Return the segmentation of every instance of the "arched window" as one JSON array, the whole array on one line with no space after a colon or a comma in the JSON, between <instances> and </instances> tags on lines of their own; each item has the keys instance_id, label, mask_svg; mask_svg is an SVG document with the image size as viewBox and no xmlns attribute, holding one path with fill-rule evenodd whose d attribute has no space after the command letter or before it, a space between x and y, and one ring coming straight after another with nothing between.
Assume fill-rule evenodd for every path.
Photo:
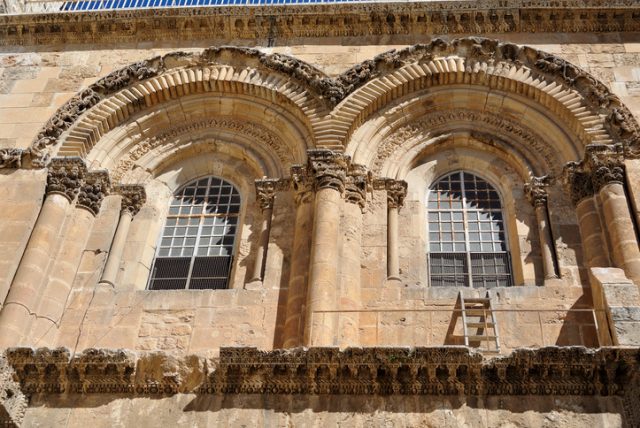
<instances>
[{"instance_id":1,"label":"arched window","mask_svg":"<svg viewBox=\"0 0 640 428\"><path fill-rule=\"evenodd\" d=\"M185 289L220 289L228 287L229 275L231 268L240 207L240 196L236 188L227 181L214 177L207 177L192 181L177 191L172 199L164 228L157 248L148 288L154 290Z\"/></svg>"},{"instance_id":2,"label":"arched window","mask_svg":"<svg viewBox=\"0 0 640 428\"><path fill-rule=\"evenodd\" d=\"M470 173L459 171L445 176L434 183L429 189L427 200L428 222L428 254L430 282L432 286L456 286L491 287L512 285L510 263L502 206L499 194L491 184Z\"/></svg>"}]
</instances>

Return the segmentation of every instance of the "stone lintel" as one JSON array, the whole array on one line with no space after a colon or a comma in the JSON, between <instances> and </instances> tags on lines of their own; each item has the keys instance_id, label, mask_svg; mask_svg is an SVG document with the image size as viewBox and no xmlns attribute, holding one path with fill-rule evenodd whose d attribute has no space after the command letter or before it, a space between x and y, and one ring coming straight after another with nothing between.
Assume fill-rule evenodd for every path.
<instances>
[{"instance_id":1,"label":"stone lintel","mask_svg":"<svg viewBox=\"0 0 640 428\"><path fill-rule=\"evenodd\" d=\"M551 347L517 350L508 355L485 360L480 353L461 346L440 347L336 348L328 347L265 351L244 347L221 348L219 357L207 360L194 356L179 358L162 353L136 354L121 350L89 349L73 356L65 348L53 349L11 348L6 351L7 361L13 369L24 393L110 393L162 395L191 392L202 394L290 394L453 395L464 394L470 396L507 395L624 395L628 382L640 371L640 348L618 348Z\"/></svg>"}]
</instances>

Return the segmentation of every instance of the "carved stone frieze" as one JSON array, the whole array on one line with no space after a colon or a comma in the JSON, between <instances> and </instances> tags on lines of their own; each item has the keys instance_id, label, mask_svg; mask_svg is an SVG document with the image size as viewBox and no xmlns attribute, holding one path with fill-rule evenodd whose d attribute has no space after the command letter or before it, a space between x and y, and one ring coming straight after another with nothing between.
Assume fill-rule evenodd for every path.
<instances>
[{"instance_id":1,"label":"carved stone frieze","mask_svg":"<svg viewBox=\"0 0 640 428\"><path fill-rule=\"evenodd\" d=\"M548 196L547 189L552 181L550 176L546 175L541 177L533 177L529 183L525 184L524 188L525 194L530 203L535 207L542 207L546 206Z\"/></svg>"},{"instance_id":2,"label":"carved stone frieze","mask_svg":"<svg viewBox=\"0 0 640 428\"><path fill-rule=\"evenodd\" d=\"M307 151L308 161L308 175L313 178L314 188L316 191L327 188L333 189L343 193L345 188L346 176L350 158L342 153L324 149L313 149Z\"/></svg>"},{"instance_id":3,"label":"carved stone frieze","mask_svg":"<svg viewBox=\"0 0 640 428\"><path fill-rule=\"evenodd\" d=\"M626 396L637 391L637 385L631 384L640 371L640 348L614 348L552 347L516 350L509 355L487 360L467 347L448 347L427 348L304 348L285 350L260 351L254 348L221 348L218 358L202 363L194 356L172 363L173 371L160 368L163 361L160 353L132 355L120 350L88 350L72 357L67 349L50 349L13 348L7 350L6 356L24 393L74 394L109 393L168 395L183 392L195 392L199 394L289 394L454 395L479 396L502 395L531 395L552 396L567 395Z\"/></svg>"},{"instance_id":4,"label":"carved stone frieze","mask_svg":"<svg viewBox=\"0 0 640 428\"><path fill-rule=\"evenodd\" d=\"M595 192L598 191L604 186L611 183L623 183L625 174L624 153L624 149L621 144L611 145L594 145L587 146L585 153L585 166L591 170L591 175Z\"/></svg>"},{"instance_id":5,"label":"carved stone frieze","mask_svg":"<svg viewBox=\"0 0 640 428\"><path fill-rule=\"evenodd\" d=\"M113 192L122 196L121 211L128 211L133 217L137 214L146 201L146 191L143 185L118 185L113 188Z\"/></svg>"},{"instance_id":6,"label":"carved stone frieze","mask_svg":"<svg viewBox=\"0 0 640 428\"><path fill-rule=\"evenodd\" d=\"M354 164L350 164L345 183L345 201L359 205L362 210L364 210L366 202L366 194L371 182L371 175L364 165Z\"/></svg>"},{"instance_id":7,"label":"carved stone frieze","mask_svg":"<svg viewBox=\"0 0 640 428\"><path fill-rule=\"evenodd\" d=\"M265 179L255 180L256 199L262 211L269 209L273 209L273 205L275 198L277 192L287 190L289 187L290 179L273 179L263 178Z\"/></svg>"},{"instance_id":8,"label":"carved stone frieze","mask_svg":"<svg viewBox=\"0 0 640 428\"><path fill-rule=\"evenodd\" d=\"M102 171L93 171L86 174L84 182L79 191L77 205L87 209L95 215L99 213L101 204L105 196L108 195L110 187L110 181L108 171L104 170Z\"/></svg>"},{"instance_id":9,"label":"carved stone frieze","mask_svg":"<svg viewBox=\"0 0 640 428\"><path fill-rule=\"evenodd\" d=\"M22 164L22 159L25 154L25 150L14 148L8 148L4 149L0 149L0 169L7 168L21 168Z\"/></svg>"},{"instance_id":10,"label":"carved stone frieze","mask_svg":"<svg viewBox=\"0 0 640 428\"><path fill-rule=\"evenodd\" d=\"M57 193L66 196L70 202L74 200L84 182L87 172L86 166L83 160L77 157L72 157L68 158L53 158L49 164L48 168L47 185L46 193Z\"/></svg>"}]
</instances>

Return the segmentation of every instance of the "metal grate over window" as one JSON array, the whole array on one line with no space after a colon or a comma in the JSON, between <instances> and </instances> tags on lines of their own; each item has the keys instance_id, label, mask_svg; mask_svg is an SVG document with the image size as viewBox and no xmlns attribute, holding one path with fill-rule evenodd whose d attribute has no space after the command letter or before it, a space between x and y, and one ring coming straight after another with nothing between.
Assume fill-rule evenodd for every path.
<instances>
[{"instance_id":1,"label":"metal grate over window","mask_svg":"<svg viewBox=\"0 0 640 428\"><path fill-rule=\"evenodd\" d=\"M157 250L148 289L154 290L187 289L227 289L240 210L240 195L233 185L219 178L209 177L193 181L179 190L172 199L167 218Z\"/></svg>"},{"instance_id":2,"label":"metal grate over window","mask_svg":"<svg viewBox=\"0 0 640 428\"><path fill-rule=\"evenodd\" d=\"M431 286L468 286L487 288L512 285L509 254L506 239L504 221L499 194L488 182L472 174L460 171L449 174L437 181L429 190L427 199L429 252L427 256L430 270Z\"/></svg>"}]
</instances>

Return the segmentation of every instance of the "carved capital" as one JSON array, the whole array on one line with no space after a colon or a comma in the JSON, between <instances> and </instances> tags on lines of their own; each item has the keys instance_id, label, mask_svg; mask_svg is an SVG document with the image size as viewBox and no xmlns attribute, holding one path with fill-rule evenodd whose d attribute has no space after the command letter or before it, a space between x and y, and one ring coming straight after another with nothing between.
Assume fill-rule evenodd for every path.
<instances>
[{"instance_id":1,"label":"carved capital","mask_svg":"<svg viewBox=\"0 0 640 428\"><path fill-rule=\"evenodd\" d=\"M47 184L46 193L57 193L63 195L69 199L69 201L73 201L78 193L87 173L86 165L82 159L78 157L70 157L66 158L55 158L51 160L48 169Z\"/></svg>"},{"instance_id":2,"label":"carved capital","mask_svg":"<svg viewBox=\"0 0 640 428\"><path fill-rule=\"evenodd\" d=\"M308 162L309 176L313 178L315 190L330 188L343 193L345 188L346 174L350 158L344 154L324 149L314 149L307 152L308 158Z\"/></svg>"},{"instance_id":3,"label":"carved capital","mask_svg":"<svg viewBox=\"0 0 640 428\"><path fill-rule=\"evenodd\" d=\"M593 144L587 146L585 152L585 161L586 165L591 171L594 190L598 191L604 186L611 183L623 183L625 171L624 162L624 150L622 144L611 145Z\"/></svg>"},{"instance_id":4,"label":"carved capital","mask_svg":"<svg viewBox=\"0 0 640 428\"><path fill-rule=\"evenodd\" d=\"M407 192L407 183L402 180L387 180L386 184L387 196L387 202L389 208L400 208L403 206L404 202Z\"/></svg>"},{"instance_id":5,"label":"carved capital","mask_svg":"<svg viewBox=\"0 0 640 428\"><path fill-rule=\"evenodd\" d=\"M594 195L594 190L590 171L586 171L582 162L570 162L565 165L563 173L563 181L570 195L573 204L576 205L582 200Z\"/></svg>"},{"instance_id":6,"label":"carved capital","mask_svg":"<svg viewBox=\"0 0 640 428\"><path fill-rule=\"evenodd\" d=\"M530 203L535 207L546 206L548 196L547 189L551 181L551 177L547 175L548 176L536 177L532 177L532 179L529 183L525 184L524 188L525 194Z\"/></svg>"},{"instance_id":7,"label":"carved capital","mask_svg":"<svg viewBox=\"0 0 640 428\"><path fill-rule=\"evenodd\" d=\"M271 179L263 178L265 179L255 180L256 199L262 211L273 208L273 204L275 197L276 192L282 188L281 180L277 179Z\"/></svg>"},{"instance_id":8,"label":"carved capital","mask_svg":"<svg viewBox=\"0 0 640 428\"><path fill-rule=\"evenodd\" d=\"M85 183L82 185L78 195L78 200L77 205L87 209L95 215L99 212L102 201L109 191L110 183L108 172L104 170L102 171L94 171L86 174Z\"/></svg>"},{"instance_id":9,"label":"carved capital","mask_svg":"<svg viewBox=\"0 0 640 428\"><path fill-rule=\"evenodd\" d=\"M15 148L7 148L5 149L0 149L0 169L7 168L21 168L22 162L22 158L26 152L24 150Z\"/></svg>"},{"instance_id":10,"label":"carved capital","mask_svg":"<svg viewBox=\"0 0 640 428\"><path fill-rule=\"evenodd\" d=\"M146 201L146 192L144 186L140 185L119 185L114 187L114 192L122 196L121 211L128 211L133 217L137 214Z\"/></svg>"},{"instance_id":11,"label":"carved capital","mask_svg":"<svg viewBox=\"0 0 640 428\"><path fill-rule=\"evenodd\" d=\"M351 164L347 173L345 184L345 201L359 205L363 210L366 202L366 193L371 181L371 176L365 166L357 164Z\"/></svg>"},{"instance_id":12,"label":"carved capital","mask_svg":"<svg viewBox=\"0 0 640 428\"><path fill-rule=\"evenodd\" d=\"M312 200L313 190L312 181L309 176L307 166L298 164L291 167L291 185L295 193L295 203L298 205L308 203Z\"/></svg>"}]
</instances>

